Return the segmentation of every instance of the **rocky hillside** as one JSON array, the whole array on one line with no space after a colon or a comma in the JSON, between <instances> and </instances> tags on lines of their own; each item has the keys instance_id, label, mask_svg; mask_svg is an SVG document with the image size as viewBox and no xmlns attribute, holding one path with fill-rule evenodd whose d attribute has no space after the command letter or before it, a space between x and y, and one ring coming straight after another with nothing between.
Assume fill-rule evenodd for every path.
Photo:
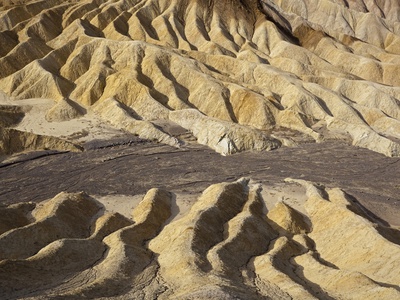
<instances>
[{"instance_id":1,"label":"rocky hillside","mask_svg":"<svg viewBox=\"0 0 400 300\"><path fill-rule=\"evenodd\" d=\"M357 201L338 188L326 189L306 181L286 180L302 185L306 194L304 215L283 201L267 209L259 186L241 178L237 182L215 184L206 189L187 213L179 215L173 214L177 196L163 189L150 189L128 217L107 211L98 201L83 193L73 194L61 193L49 201L37 204L23 203L0 208L0 296L5 299L39 299L113 298L118 299L350 299L399 299L400 262L399 231L374 222L370 215Z\"/></svg>"},{"instance_id":2,"label":"rocky hillside","mask_svg":"<svg viewBox=\"0 0 400 300\"><path fill-rule=\"evenodd\" d=\"M368 0L47 0L0 0L0 162L0 299L7 299L302 299L400 299L400 232L398 227L400 138L400 1ZM24 150L46 150L28 153Z\"/></svg>"},{"instance_id":3,"label":"rocky hillside","mask_svg":"<svg viewBox=\"0 0 400 300\"><path fill-rule=\"evenodd\" d=\"M306 141L320 142L330 139L338 139L390 156L400 156L400 41L399 4L395 1L340 0L290 1L268 0L181 0L59 1L29 1L9 0L0 2L0 89L11 98L13 105L18 105L18 99L46 98L54 101L52 108L44 112L48 121L53 123L79 118L90 112L114 127L174 146L183 145L181 138L163 129L159 122L178 125L191 132L199 143L207 145L223 155L246 150L269 150Z\"/></svg>"}]
</instances>

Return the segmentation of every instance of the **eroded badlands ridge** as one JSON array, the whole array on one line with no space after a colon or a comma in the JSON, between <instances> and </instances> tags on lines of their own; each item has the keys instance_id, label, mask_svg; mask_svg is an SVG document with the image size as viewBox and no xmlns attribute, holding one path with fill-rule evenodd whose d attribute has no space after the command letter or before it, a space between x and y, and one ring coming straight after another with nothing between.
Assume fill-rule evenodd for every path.
<instances>
[{"instance_id":1,"label":"eroded badlands ridge","mask_svg":"<svg viewBox=\"0 0 400 300\"><path fill-rule=\"evenodd\" d=\"M399 231L379 224L357 201L338 188L329 189L301 180L287 180L288 184L301 184L306 194L305 214L299 212L288 203L281 201L266 209L260 186L250 183L246 178L234 182L214 184L207 188L187 212L177 216L173 207L177 204L176 195L161 189L150 189L128 217L106 210L98 201L84 193L62 193L45 202L16 204L1 208L0 221L0 277L2 298L50 298L108 297L138 299L370 299L399 299L400 260Z\"/></svg>"},{"instance_id":2,"label":"eroded badlands ridge","mask_svg":"<svg viewBox=\"0 0 400 300\"><path fill-rule=\"evenodd\" d=\"M290 0L192 0L48 1L0 0L0 155L39 149L54 150L7 158L1 165L4 176L0 182L2 201L9 202L52 198L55 190L77 191L77 183L99 192L102 196L62 192L52 199L40 203L28 202L0 206L0 298L38 298L221 299L400 299L400 232L367 211L358 201L366 203L379 194L372 207L397 205L397 178L381 183L399 161L387 158L387 164L352 169L354 164L369 163L363 153L340 152L332 162L346 158L350 171L315 172L316 181L323 180L333 186L349 186L356 176L357 200L340 189L322 187L307 181L289 180L286 185L303 185L303 195L294 196L294 203L285 198L274 205L258 185L245 179L211 185L197 198L192 188L244 176L228 171L200 168L176 149L173 162L179 169L164 161L172 149L153 145L138 152L129 145L122 149L112 149L89 159L90 151L74 156L74 166L65 166L73 155L45 161L56 165L44 167L39 156L91 148L89 141L116 135L127 142L129 133L177 147L196 141L224 155L247 150L269 150L305 142L344 141L390 156L400 156L400 46L399 3L394 1ZM125 216L108 206L120 203L110 195L118 191L126 195L145 186L146 175L158 173L144 170L168 166L172 170L156 175L168 177L163 183L177 194L161 189L150 189L139 204L129 203L133 211ZM256 176L272 167L274 177L290 176L309 177L310 163L293 159L271 167L265 162L256 168L247 166L241 172ZM299 147L298 154L308 158L319 157L314 166L329 169L328 153L309 157L307 149ZM383 173L367 186L361 186L365 172ZM46 180L37 184L42 175L60 177L51 182L66 184L49 188ZM90 174L99 170L108 174L101 179ZM350 161L346 154L363 156ZM74 169L84 157L87 153L87 161ZM128 161L147 166L126 165ZM137 161L126 158L139 155ZM397 221L395 211L389 217ZM189 145L188 149L202 151Z\"/></svg>"},{"instance_id":3,"label":"eroded badlands ridge","mask_svg":"<svg viewBox=\"0 0 400 300\"><path fill-rule=\"evenodd\" d=\"M19 99L36 98L51 98L54 106L44 111L46 122L57 123L93 114L117 128L171 145L181 146L180 138L159 126L160 121L181 126L192 133L199 143L208 145L219 153L228 154L250 149L268 150L298 142L287 134L287 129L295 130L299 136L319 142L328 139L341 139L389 156L400 156L400 118L400 46L398 4L394 1L291 1L265 0L232 1L195 0L67 1L52 0L48 1L2 1L0 9L0 89L13 99L7 105L19 106ZM21 128L33 135L48 136L38 127L30 132L29 126ZM6 142L0 145L3 153L16 152ZM0 142L8 139L2 132ZM75 135L62 137L71 141Z\"/></svg>"}]
</instances>

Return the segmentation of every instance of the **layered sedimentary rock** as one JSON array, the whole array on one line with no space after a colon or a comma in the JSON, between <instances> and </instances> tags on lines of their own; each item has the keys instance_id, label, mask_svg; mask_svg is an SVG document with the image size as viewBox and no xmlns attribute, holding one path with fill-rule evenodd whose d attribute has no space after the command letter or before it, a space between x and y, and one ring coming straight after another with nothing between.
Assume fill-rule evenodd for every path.
<instances>
[{"instance_id":1,"label":"layered sedimentary rock","mask_svg":"<svg viewBox=\"0 0 400 300\"><path fill-rule=\"evenodd\" d=\"M332 138L342 139L389 156L398 156L400 152L400 111L399 107L400 91L400 35L398 2L392 1L337 1L329 0L307 1L249 0L245 1L227 0L222 1L198 0L69 1L54 1L3 1L0 10L0 41L3 46L0 50L0 88L14 100L30 98L49 98L54 100L54 108L47 113L49 121L61 121L76 118L93 109L105 121L109 121L114 126L145 137L178 146L182 143L156 125L160 120L179 124L194 134L198 141L224 154L251 149L268 150L284 145L293 145L295 141L288 140L285 133L288 129L317 142ZM108 110L111 105L121 117L115 119L111 117ZM199 131L197 125L205 122L214 124ZM192 121L184 121L189 115Z\"/></svg>"},{"instance_id":2,"label":"layered sedimentary rock","mask_svg":"<svg viewBox=\"0 0 400 300\"><path fill-rule=\"evenodd\" d=\"M172 209L176 202L175 195L163 189L150 189L128 217L107 210L95 199L83 193L61 193L54 198L42 203L26 203L0 207L0 297L5 298L95 298L100 297L142 299L393 299L399 298L400 231L382 225L352 197L338 188L328 189L302 180L288 180L302 185L308 196L301 213L283 200L272 207L265 207L266 200L261 195L261 187L244 178L237 181L211 185L199 197L189 211L177 217Z\"/></svg>"}]
</instances>

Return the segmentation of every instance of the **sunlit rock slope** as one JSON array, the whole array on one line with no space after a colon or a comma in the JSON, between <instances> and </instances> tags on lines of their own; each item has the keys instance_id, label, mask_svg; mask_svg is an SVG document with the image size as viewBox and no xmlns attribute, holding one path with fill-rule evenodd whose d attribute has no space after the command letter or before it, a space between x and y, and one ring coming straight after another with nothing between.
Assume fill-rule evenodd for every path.
<instances>
[{"instance_id":1,"label":"sunlit rock slope","mask_svg":"<svg viewBox=\"0 0 400 300\"><path fill-rule=\"evenodd\" d=\"M341 139L389 156L400 156L400 40L399 5L397 1L271 0L181 0L59 1L0 1L0 87L18 106L18 99L35 98L48 98L54 100L54 107L46 112L48 121L56 122L79 117L90 110L114 126L144 137L158 140L171 145L180 146L183 142L157 125L158 120L176 123L192 133L200 143L206 144L223 155L251 149L268 150L310 140L320 142L326 139Z\"/></svg>"},{"instance_id":2,"label":"sunlit rock slope","mask_svg":"<svg viewBox=\"0 0 400 300\"><path fill-rule=\"evenodd\" d=\"M283 200L272 207L265 208L267 200L262 197L261 188L244 178L234 182L214 184L207 188L187 212L177 217L173 212L177 196L163 189L150 189L128 217L106 210L98 201L84 193L71 194L61 193L54 198L41 203L24 203L0 207L0 298L5 299L37 298L56 299L106 298L123 299L376 299L399 299L400 295L400 231L382 225L352 197L338 188L328 189L305 181L287 180L302 185L307 196L301 213Z\"/></svg>"}]
</instances>

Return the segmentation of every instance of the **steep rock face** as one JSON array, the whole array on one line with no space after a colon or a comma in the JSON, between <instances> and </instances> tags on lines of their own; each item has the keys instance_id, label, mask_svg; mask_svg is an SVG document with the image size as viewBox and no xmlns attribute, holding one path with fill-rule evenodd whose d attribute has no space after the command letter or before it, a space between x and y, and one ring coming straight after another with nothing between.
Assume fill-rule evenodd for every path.
<instances>
[{"instance_id":1,"label":"steep rock face","mask_svg":"<svg viewBox=\"0 0 400 300\"><path fill-rule=\"evenodd\" d=\"M150 128L151 124L136 121L156 122L182 114L181 110L193 109L210 118L236 128L244 126L257 133L239 143L248 145L231 151L220 150L211 143L205 143L219 152L229 153L251 149L266 150L293 143L285 140L282 128L291 129L318 142L340 136L358 146L363 147L391 156L398 156L400 132L399 86L400 46L398 6L394 1L286 1L270 0L250 1L226 0L222 1L188 0L163 1L159 0L123 1L38 1L4 2L0 10L0 39L6 47L1 49L0 88L15 100L36 97L53 99L58 102L49 114L49 120L58 121L78 117L79 113L65 105L65 98L90 111L94 105L113 99L132 121L118 122L107 117L107 112L102 112L99 104L97 111L102 118L117 127L151 138L173 144L173 137L160 137L166 133L141 128ZM265 138L275 141L272 146L259 146Z\"/></svg>"},{"instance_id":2,"label":"steep rock face","mask_svg":"<svg viewBox=\"0 0 400 300\"><path fill-rule=\"evenodd\" d=\"M217 152L223 155L233 154L241 151L250 150L270 150L278 148L282 143L278 140L270 137L263 133L252 128L208 117L193 109L192 109L171 112L169 116L172 121L191 131L199 143L210 146L212 148Z\"/></svg>"},{"instance_id":3,"label":"steep rock face","mask_svg":"<svg viewBox=\"0 0 400 300\"><path fill-rule=\"evenodd\" d=\"M283 201L279 202L266 213L265 200L261 195L261 186L252 183L246 178L237 181L215 184L207 188L189 210L175 220L172 213L176 200L174 194L159 188L150 189L140 203L134 207L130 218L108 211L98 201L83 193L72 194L62 193L43 203L27 203L1 207L0 224L0 271L1 285L0 294L2 298L93 298L104 297L117 299L292 299L399 299L400 231L381 225L353 198L340 189L327 189L302 180L288 180L302 185L308 197L304 205L305 213L301 213Z\"/></svg>"},{"instance_id":4,"label":"steep rock face","mask_svg":"<svg viewBox=\"0 0 400 300\"><path fill-rule=\"evenodd\" d=\"M30 150L51 149L62 151L82 151L82 148L80 146L65 140L50 136L37 135L33 133L21 131L9 128L4 128L0 127L0 155L7 155L26 150Z\"/></svg>"}]
</instances>

